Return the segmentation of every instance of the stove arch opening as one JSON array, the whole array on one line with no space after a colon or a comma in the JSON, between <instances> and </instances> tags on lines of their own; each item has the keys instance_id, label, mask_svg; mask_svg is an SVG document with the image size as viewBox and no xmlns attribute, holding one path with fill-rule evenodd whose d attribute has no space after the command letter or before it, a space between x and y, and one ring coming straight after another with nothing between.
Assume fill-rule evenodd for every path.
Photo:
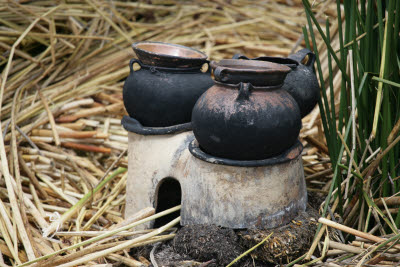
<instances>
[{"instance_id":1,"label":"stove arch opening","mask_svg":"<svg viewBox=\"0 0 400 267\"><path fill-rule=\"evenodd\" d=\"M181 204L182 194L181 186L178 180L172 177L166 177L159 182L156 189L155 194L155 203L156 213L163 211ZM155 220L153 227L156 228L160 227L168 223L180 215L180 210L172 213L168 215L162 217Z\"/></svg>"}]
</instances>

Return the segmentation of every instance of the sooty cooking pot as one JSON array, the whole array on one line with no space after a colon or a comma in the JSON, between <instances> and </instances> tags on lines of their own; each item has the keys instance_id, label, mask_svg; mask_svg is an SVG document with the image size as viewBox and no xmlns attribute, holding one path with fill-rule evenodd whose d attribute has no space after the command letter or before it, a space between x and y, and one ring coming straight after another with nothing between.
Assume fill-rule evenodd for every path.
<instances>
[{"instance_id":1,"label":"sooty cooking pot","mask_svg":"<svg viewBox=\"0 0 400 267\"><path fill-rule=\"evenodd\" d=\"M197 100L213 83L209 71L206 72L202 71L203 64L208 64L207 57L204 53L188 47L172 44L156 42L139 42L132 45L138 59L132 59L129 64L130 69L130 73L124 84L123 93L124 105L129 115L139 121L143 126L154 127L165 127L190 122L192 109ZM138 64L141 68L135 71L133 67L134 64Z\"/></svg>"},{"instance_id":2,"label":"sooty cooking pot","mask_svg":"<svg viewBox=\"0 0 400 267\"><path fill-rule=\"evenodd\" d=\"M288 149L296 142L301 126L300 110L297 103L289 93L281 88L286 76L291 69L284 65L263 61L228 59L217 62L211 62L210 65L214 72L215 84L198 99L192 113L192 125L194 134L200 146L205 152L218 157L239 160L255 160L264 159L278 155Z\"/></svg>"},{"instance_id":3,"label":"sooty cooking pot","mask_svg":"<svg viewBox=\"0 0 400 267\"><path fill-rule=\"evenodd\" d=\"M316 57L315 54L308 49L302 49L286 58L280 57L271 57L263 56L251 59L254 60L271 62L285 65L291 68L293 70L287 75L282 88L289 92L298 104L300 109L302 118L311 112L317 103L320 95L320 89L316 75L313 68ZM237 54L232 58L237 59L249 59L245 55ZM308 55L308 60L304 64L302 63L306 57Z\"/></svg>"}]
</instances>

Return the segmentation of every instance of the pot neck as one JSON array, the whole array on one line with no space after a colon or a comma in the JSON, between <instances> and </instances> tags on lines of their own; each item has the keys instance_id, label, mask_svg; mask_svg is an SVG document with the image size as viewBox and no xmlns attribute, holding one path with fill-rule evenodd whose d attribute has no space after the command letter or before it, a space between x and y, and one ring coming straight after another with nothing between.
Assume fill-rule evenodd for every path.
<instances>
[{"instance_id":1,"label":"pot neck","mask_svg":"<svg viewBox=\"0 0 400 267\"><path fill-rule=\"evenodd\" d=\"M278 85L268 86L254 86L250 83L245 83L245 82L242 84L248 84L251 86L252 90L259 90L270 91L280 89L283 85L283 83ZM215 84L220 86L225 87L228 89L232 89L237 90L240 88L240 84L242 83L235 84L225 83L214 80L214 82Z\"/></svg>"},{"instance_id":2,"label":"pot neck","mask_svg":"<svg viewBox=\"0 0 400 267\"><path fill-rule=\"evenodd\" d=\"M168 67L163 67L148 65L144 64L139 60L138 60L135 62L139 64L141 68L150 70L152 72L165 72L184 73L188 73L201 72L203 73L201 70L203 66L204 65L201 65L193 67L172 68ZM210 68L208 68L208 69L205 73L210 72Z\"/></svg>"},{"instance_id":3,"label":"pot neck","mask_svg":"<svg viewBox=\"0 0 400 267\"><path fill-rule=\"evenodd\" d=\"M237 59L254 60L266 61L285 65L289 67L293 70L297 68L299 66L299 62L291 58L287 57L278 57L262 56L254 58L251 59L241 54L237 54L233 56L233 59Z\"/></svg>"}]
</instances>

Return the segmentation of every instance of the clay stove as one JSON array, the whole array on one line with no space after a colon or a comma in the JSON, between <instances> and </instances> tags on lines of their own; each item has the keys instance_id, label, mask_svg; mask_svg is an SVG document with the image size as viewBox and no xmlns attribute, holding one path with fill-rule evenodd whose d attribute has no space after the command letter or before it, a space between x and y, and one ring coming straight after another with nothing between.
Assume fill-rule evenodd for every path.
<instances>
[{"instance_id":1,"label":"clay stove","mask_svg":"<svg viewBox=\"0 0 400 267\"><path fill-rule=\"evenodd\" d=\"M213 157L202 151L194 137L190 123L181 124L176 126L155 128L142 126L138 121L126 115L122 121L124 128L129 132L127 196L125 218L146 207L153 206L159 211L169 208L181 203L181 225L204 224L214 224L219 226L237 229L248 228L273 228L288 222L300 211L305 210L307 201L307 196L301 155L302 145L298 141L281 155L264 160L239 161ZM148 228L154 226L149 223L143 227Z\"/></svg>"},{"instance_id":2,"label":"clay stove","mask_svg":"<svg viewBox=\"0 0 400 267\"><path fill-rule=\"evenodd\" d=\"M127 217L146 207L153 206L157 212L182 204L180 212L182 225L211 224L234 229L253 228L272 228L285 224L306 208L307 198L301 155L303 145L297 140L301 125L301 111L304 103L309 103L310 87L307 83L311 78L317 80L311 69L315 58L310 50L302 51L294 55L296 60L286 59L290 66L271 62L271 58L262 58L255 60L224 59L219 62L208 61L205 54L192 48L179 45L148 41L135 43L132 47L138 58L130 61L130 74L124 84L124 104L130 116L125 116L121 122L128 133L128 170L126 212ZM167 217L164 221L157 221L144 227L157 227L171 220ZM286 76L292 71L297 72L294 85ZM307 66L303 66L301 62L308 55ZM299 85L298 80L304 81L304 88ZM137 65L141 68L135 72L133 65ZM304 75L304 67L311 75ZM210 78L212 69L214 81ZM203 69L204 64L210 68Z\"/></svg>"}]
</instances>

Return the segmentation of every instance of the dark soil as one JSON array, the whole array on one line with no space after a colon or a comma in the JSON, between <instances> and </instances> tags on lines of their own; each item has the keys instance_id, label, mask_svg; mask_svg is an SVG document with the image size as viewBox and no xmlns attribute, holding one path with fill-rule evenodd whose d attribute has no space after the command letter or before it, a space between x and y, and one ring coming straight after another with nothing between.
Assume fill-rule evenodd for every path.
<instances>
[{"instance_id":1,"label":"dark soil","mask_svg":"<svg viewBox=\"0 0 400 267\"><path fill-rule=\"evenodd\" d=\"M313 209L317 211L322 203L325 199L326 196L323 195L319 193L312 192L308 192L308 203Z\"/></svg>"},{"instance_id":2,"label":"dark soil","mask_svg":"<svg viewBox=\"0 0 400 267\"><path fill-rule=\"evenodd\" d=\"M239 243L239 239L234 230L230 229L226 229L211 225L193 225L184 227L179 231L173 241L173 246L176 251L180 253L186 254L195 259L203 262L211 260L216 261L208 266L225 266L235 259L236 257L242 253L242 249ZM239 263L243 265L243 262Z\"/></svg>"},{"instance_id":3,"label":"dark soil","mask_svg":"<svg viewBox=\"0 0 400 267\"><path fill-rule=\"evenodd\" d=\"M274 229L262 230L255 229L239 230L228 229L211 225L199 225L185 226L179 229L174 239L166 243L157 246L154 252L155 259L158 266L173 267L190 267L194 266L203 267L213 267L226 266L240 255L260 242L270 234L273 233L271 237L262 245L253 251L233 266L250 267L250 266L261 267L279 266L287 263L302 255L309 249L316 230L318 214L314 207L319 207L315 204L320 198L316 195L309 195L309 205L306 211L301 213L288 224ZM134 254L143 256L149 259L150 252L154 246L148 246L139 250L134 250Z\"/></svg>"},{"instance_id":4,"label":"dark soil","mask_svg":"<svg viewBox=\"0 0 400 267\"><path fill-rule=\"evenodd\" d=\"M247 249L256 245L272 233L272 236L261 246L252 252L252 257L259 260L277 265L286 264L307 252L311 244L316 231L318 214L313 208L309 207L307 211L301 213L287 225L273 229L265 230L250 229L238 232L240 239L240 244Z\"/></svg>"},{"instance_id":5,"label":"dark soil","mask_svg":"<svg viewBox=\"0 0 400 267\"><path fill-rule=\"evenodd\" d=\"M261 246L233 266L251 267L249 266L264 267L275 266L287 263L304 254L310 246L316 229L318 214L310 205L306 212L302 212L293 220L288 224L278 228L266 230L249 229L245 230L234 230L211 225L195 225L182 227L178 232L174 240L168 243L158 250L159 252L155 254L159 266L174 266L178 267L189 266L214 267L227 265L243 253L260 242L272 232L272 236Z\"/></svg>"}]
</instances>

